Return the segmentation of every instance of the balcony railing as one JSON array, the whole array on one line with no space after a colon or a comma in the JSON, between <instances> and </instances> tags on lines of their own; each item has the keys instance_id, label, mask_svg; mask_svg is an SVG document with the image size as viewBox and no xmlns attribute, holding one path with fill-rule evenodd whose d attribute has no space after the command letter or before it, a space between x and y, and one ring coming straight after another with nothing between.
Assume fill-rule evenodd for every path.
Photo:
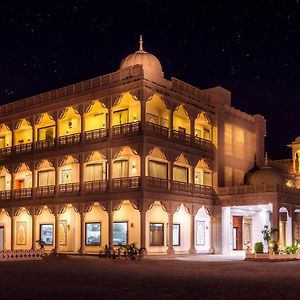
<instances>
[{"instance_id":1,"label":"balcony railing","mask_svg":"<svg viewBox=\"0 0 300 300\"><path fill-rule=\"evenodd\" d=\"M85 182L84 187L85 185L85 192L88 193L102 192L106 191L108 187L107 184L107 180L99 180L95 181L89 181Z\"/></svg>"},{"instance_id":2,"label":"balcony railing","mask_svg":"<svg viewBox=\"0 0 300 300\"><path fill-rule=\"evenodd\" d=\"M12 147L8 147L4 148L1 148L0 151L0 157L3 157L11 155L12 151Z\"/></svg>"},{"instance_id":3,"label":"balcony railing","mask_svg":"<svg viewBox=\"0 0 300 300\"><path fill-rule=\"evenodd\" d=\"M45 197L54 196L55 192L55 186L53 185L49 186L41 186L36 188L36 197Z\"/></svg>"},{"instance_id":4,"label":"balcony railing","mask_svg":"<svg viewBox=\"0 0 300 300\"><path fill-rule=\"evenodd\" d=\"M59 186L59 193L66 194L75 194L73 193L77 194L80 190L80 184L78 181L77 183L61 184Z\"/></svg>"},{"instance_id":5,"label":"balcony railing","mask_svg":"<svg viewBox=\"0 0 300 300\"><path fill-rule=\"evenodd\" d=\"M138 189L140 184L140 177L136 176L138 177L130 177L116 178L112 179L112 191L129 190L131 190Z\"/></svg>"},{"instance_id":6,"label":"balcony railing","mask_svg":"<svg viewBox=\"0 0 300 300\"><path fill-rule=\"evenodd\" d=\"M59 139L59 146L64 146L68 145L77 144L80 142L80 135L82 134L78 133L74 133L76 134L72 134L64 136L60 136Z\"/></svg>"},{"instance_id":7,"label":"balcony railing","mask_svg":"<svg viewBox=\"0 0 300 300\"><path fill-rule=\"evenodd\" d=\"M27 143L25 144L20 144L15 146L15 151L17 154L22 153L27 153L32 151L32 143Z\"/></svg>"},{"instance_id":8,"label":"balcony railing","mask_svg":"<svg viewBox=\"0 0 300 300\"><path fill-rule=\"evenodd\" d=\"M153 187L151 188L156 188L162 190L168 190L168 185L169 187L168 180L166 179L154 177L146 177L145 182L146 182L146 186Z\"/></svg>"},{"instance_id":9,"label":"balcony railing","mask_svg":"<svg viewBox=\"0 0 300 300\"><path fill-rule=\"evenodd\" d=\"M38 151L49 150L54 149L55 145L55 139L49 139L47 140L37 141L35 144L35 150Z\"/></svg>"},{"instance_id":10,"label":"balcony railing","mask_svg":"<svg viewBox=\"0 0 300 300\"><path fill-rule=\"evenodd\" d=\"M178 181L174 181L174 179L171 183L171 190L182 192L189 193L193 193L193 189L194 185L190 183Z\"/></svg>"},{"instance_id":11,"label":"balcony railing","mask_svg":"<svg viewBox=\"0 0 300 300\"><path fill-rule=\"evenodd\" d=\"M90 141L102 139L107 137L108 133L107 129L105 128L100 128L102 129L97 129L85 132L85 141Z\"/></svg>"},{"instance_id":12,"label":"balcony railing","mask_svg":"<svg viewBox=\"0 0 300 300\"><path fill-rule=\"evenodd\" d=\"M11 191L9 190L3 190L5 191L0 191L0 199L2 200L6 200L10 199L11 195Z\"/></svg>"},{"instance_id":13,"label":"balcony railing","mask_svg":"<svg viewBox=\"0 0 300 300\"><path fill-rule=\"evenodd\" d=\"M168 138L169 134L169 128L164 126L159 125L154 123L148 122L146 122L145 130L147 133L147 134L156 136L161 137Z\"/></svg>"},{"instance_id":14,"label":"balcony railing","mask_svg":"<svg viewBox=\"0 0 300 300\"><path fill-rule=\"evenodd\" d=\"M23 188L21 189L14 189L13 194L14 198L28 198L32 197L32 188Z\"/></svg>"},{"instance_id":15,"label":"balcony railing","mask_svg":"<svg viewBox=\"0 0 300 300\"><path fill-rule=\"evenodd\" d=\"M195 137L194 140L194 144L198 146L201 149L208 151L212 151L213 149L213 145L211 141L204 139L203 138Z\"/></svg>"},{"instance_id":16,"label":"balcony railing","mask_svg":"<svg viewBox=\"0 0 300 300\"><path fill-rule=\"evenodd\" d=\"M125 135L137 134L140 130L140 121L134 121L136 122L127 123L113 126L113 134L114 136Z\"/></svg>"},{"instance_id":17,"label":"balcony railing","mask_svg":"<svg viewBox=\"0 0 300 300\"><path fill-rule=\"evenodd\" d=\"M191 139L191 135L186 133L175 130L173 130L172 133L172 139L177 142L180 143L187 144L185 145L190 145L192 141Z\"/></svg>"}]
</instances>

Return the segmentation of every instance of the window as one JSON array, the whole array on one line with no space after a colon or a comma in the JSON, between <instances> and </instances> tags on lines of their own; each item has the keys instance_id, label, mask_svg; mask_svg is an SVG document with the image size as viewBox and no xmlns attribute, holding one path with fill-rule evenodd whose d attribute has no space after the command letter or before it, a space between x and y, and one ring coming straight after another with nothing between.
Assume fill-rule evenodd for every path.
<instances>
[{"instance_id":1,"label":"window","mask_svg":"<svg viewBox=\"0 0 300 300\"><path fill-rule=\"evenodd\" d=\"M85 244L91 246L98 246L100 245L101 231L101 223L99 222L93 222L89 223L86 223L85 226Z\"/></svg>"},{"instance_id":2,"label":"window","mask_svg":"<svg viewBox=\"0 0 300 300\"><path fill-rule=\"evenodd\" d=\"M205 221L196 221L196 245L205 245Z\"/></svg>"},{"instance_id":3,"label":"window","mask_svg":"<svg viewBox=\"0 0 300 300\"><path fill-rule=\"evenodd\" d=\"M129 177L129 164L128 160L116 160L115 162L114 160L113 171L113 178L118 178Z\"/></svg>"},{"instance_id":4,"label":"window","mask_svg":"<svg viewBox=\"0 0 300 300\"><path fill-rule=\"evenodd\" d=\"M5 176L1 176L0 179L0 191L4 191L5 189Z\"/></svg>"},{"instance_id":5,"label":"window","mask_svg":"<svg viewBox=\"0 0 300 300\"><path fill-rule=\"evenodd\" d=\"M167 163L160 162L151 160L149 160L148 167L148 174L150 177L154 177L158 178L167 179Z\"/></svg>"},{"instance_id":6,"label":"window","mask_svg":"<svg viewBox=\"0 0 300 300\"><path fill-rule=\"evenodd\" d=\"M72 174L71 169L65 169L61 171L61 180L62 184L67 184L72 182L72 176L71 176Z\"/></svg>"},{"instance_id":7,"label":"window","mask_svg":"<svg viewBox=\"0 0 300 300\"><path fill-rule=\"evenodd\" d=\"M128 223L126 222L114 222L113 225L113 244L116 245L127 245L128 243Z\"/></svg>"},{"instance_id":8,"label":"window","mask_svg":"<svg viewBox=\"0 0 300 300\"><path fill-rule=\"evenodd\" d=\"M55 135L55 126L46 126L48 127L39 128L38 131L38 141L49 140L54 139Z\"/></svg>"},{"instance_id":9,"label":"window","mask_svg":"<svg viewBox=\"0 0 300 300\"><path fill-rule=\"evenodd\" d=\"M44 186L50 186L55 184L55 171L53 170L47 170L43 171L39 171L38 174L38 185L39 187Z\"/></svg>"},{"instance_id":10,"label":"window","mask_svg":"<svg viewBox=\"0 0 300 300\"><path fill-rule=\"evenodd\" d=\"M204 171L203 176L203 184L208 186L212 186L212 177L211 172L205 171Z\"/></svg>"},{"instance_id":11,"label":"window","mask_svg":"<svg viewBox=\"0 0 300 300\"><path fill-rule=\"evenodd\" d=\"M101 163L96 163L98 164L92 164L86 165L86 181L90 181L103 180L105 177L105 165Z\"/></svg>"},{"instance_id":12,"label":"window","mask_svg":"<svg viewBox=\"0 0 300 300\"><path fill-rule=\"evenodd\" d=\"M180 246L180 224L173 224L173 246ZM167 226L167 246L169 243L169 237L168 239L169 230L168 223Z\"/></svg>"},{"instance_id":13,"label":"window","mask_svg":"<svg viewBox=\"0 0 300 300\"><path fill-rule=\"evenodd\" d=\"M113 124L115 125L119 125L123 124L128 123L128 109L121 109L123 110L114 111L113 114Z\"/></svg>"},{"instance_id":14,"label":"window","mask_svg":"<svg viewBox=\"0 0 300 300\"><path fill-rule=\"evenodd\" d=\"M174 165L173 170L173 180L183 182L188 182L188 168Z\"/></svg>"},{"instance_id":15,"label":"window","mask_svg":"<svg viewBox=\"0 0 300 300\"><path fill-rule=\"evenodd\" d=\"M40 240L46 245L53 245L53 224L40 224Z\"/></svg>"},{"instance_id":16,"label":"window","mask_svg":"<svg viewBox=\"0 0 300 300\"><path fill-rule=\"evenodd\" d=\"M162 223L150 223L150 246L164 246L164 224Z\"/></svg>"}]
</instances>

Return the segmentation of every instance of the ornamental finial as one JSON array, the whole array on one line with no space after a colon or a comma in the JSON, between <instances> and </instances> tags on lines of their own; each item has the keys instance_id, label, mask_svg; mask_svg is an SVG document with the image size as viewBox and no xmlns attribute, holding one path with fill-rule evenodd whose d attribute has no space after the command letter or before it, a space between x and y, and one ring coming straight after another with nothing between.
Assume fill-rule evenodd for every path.
<instances>
[{"instance_id":1,"label":"ornamental finial","mask_svg":"<svg viewBox=\"0 0 300 300\"><path fill-rule=\"evenodd\" d=\"M139 51L143 51L143 40L142 35L140 35L139 46Z\"/></svg>"}]
</instances>

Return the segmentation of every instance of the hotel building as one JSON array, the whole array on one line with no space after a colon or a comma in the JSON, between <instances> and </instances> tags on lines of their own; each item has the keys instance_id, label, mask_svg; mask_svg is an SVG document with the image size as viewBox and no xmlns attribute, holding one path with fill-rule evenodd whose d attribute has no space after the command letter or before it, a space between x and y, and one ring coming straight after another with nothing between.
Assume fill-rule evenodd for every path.
<instances>
[{"instance_id":1,"label":"hotel building","mask_svg":"<svg viewBox=\"0 0 300 300\"><path fill-rule=\"evenodd\" d=\"M145 247L148 254L163 253L230 253L262 240L261 231L265 225L279 229L279 239L281 247L300 237L300 218L297 213L300 208L300 176L299 169L300 137L291 144L293 154L291 159L276 161L264 159L264 138L266 134L266 122L262 115L250 115L231 107L231 95L229 91L219 86L207 89L200 89L174 78L166 79L159 61L155 56L143 50L143 43L141 39L139 50L123 59L118 71L0 106L0 249L38 249L38 239L44 242L46 251L53 251L57 253L97 253L106 246L123 245L134 242L140 247Z\"/></svg>"}]
</instances>

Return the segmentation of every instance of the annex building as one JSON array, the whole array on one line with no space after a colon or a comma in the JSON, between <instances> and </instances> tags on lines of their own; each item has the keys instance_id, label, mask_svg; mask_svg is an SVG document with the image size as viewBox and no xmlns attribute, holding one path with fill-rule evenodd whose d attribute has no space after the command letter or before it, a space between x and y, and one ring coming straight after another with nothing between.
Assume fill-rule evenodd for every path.
<instances>
[{"instance_id":1,"label":"annex building","mask_svg":"<svg viewBox=\"0 0 300 300\"><path fill-rule=\"evenodd\" d=\"M290 159L274 161L265 158L264 140L266 133L266 122L262 115L250 115L231 107L231 93L220 86L202 90L175 78L165 79L161 64L155 56L143 50L143 43L141 39L139 50L123 59L119 71L0 106L0 249L35 249L39 247L37 240L43 240L46 250L58 253L97 253L106 246L123 245L134 242L147 249L148 254L161 253L228 253L232 251L246 249L247 244L253 246L255 242L262 241L261 231L265 225L279 229L279 243L281 247L300 237L300 169L299 165L300 137L291 144L292 154Z\"/></svg>"}]
</instances>

